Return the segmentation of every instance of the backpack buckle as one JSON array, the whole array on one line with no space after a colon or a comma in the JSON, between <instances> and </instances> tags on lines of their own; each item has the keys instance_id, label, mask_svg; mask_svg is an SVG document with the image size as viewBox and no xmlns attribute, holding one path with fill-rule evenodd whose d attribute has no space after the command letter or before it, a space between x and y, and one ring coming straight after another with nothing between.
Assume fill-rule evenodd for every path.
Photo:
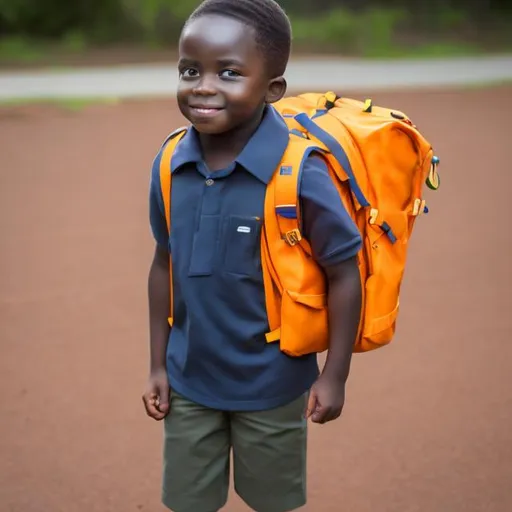
<instances>
[{"instance_id":1,"label":"backpack buckle","mask_svg":"<svg viewBox=\"0 0 512 512\"><path fill-rule=\"evenodd\" d=\"M285 233L284 238L286 241L290 246L294 246L298 244L302 239L302 237L299 230L298 229L294 229Z\"/></svg>"},{"instance_id":2,"label":"backpack buckle","mask_svg":"<svg viewBox=\"0 0 512 512\"><path fill-rule=\"evenodd\" d=\"M425 208L426 204L426 200L416 199L413 206L412 216L416 217L424 213Z\"/></svg>"}]
</instances>

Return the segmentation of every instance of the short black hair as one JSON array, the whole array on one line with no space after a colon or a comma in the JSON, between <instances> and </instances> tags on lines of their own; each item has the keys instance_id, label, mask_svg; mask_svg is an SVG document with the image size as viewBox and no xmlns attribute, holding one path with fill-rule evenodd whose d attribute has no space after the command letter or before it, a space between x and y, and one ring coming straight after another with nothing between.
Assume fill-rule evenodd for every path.
<instances>
[{"instance_id":1,"label":"short black hair","mask_svg":"<svg viewBox=\"0 0 512 512\"><path fill-rule=\"evenodd\" d=\"M187 23L202 16L211 15L216 15L230 17L243 23L253 28L256 34L256 41L264 56L270 76L275 77L281 76L285 73L291 50L292 31L290 21L282 7L274 0L204 0L190 16Z\"/></svg>"}]
</instances>

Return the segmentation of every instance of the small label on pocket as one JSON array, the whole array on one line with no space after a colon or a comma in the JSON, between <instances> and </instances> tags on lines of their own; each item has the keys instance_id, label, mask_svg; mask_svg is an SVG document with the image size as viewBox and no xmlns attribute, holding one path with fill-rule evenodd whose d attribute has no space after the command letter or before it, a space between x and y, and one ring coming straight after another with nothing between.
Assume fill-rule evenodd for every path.
<instances>
[{"instance_id":1,"label":"small label on pocket","mask_svg":"<svg viewBox=\"0 0 512 512\"><path fill-rule=\"evenodd\" d=\"M253 276L257 274L259 270L260 260L260 236L259 236L261 224L255 217L234 215L230 215L228 221L225 232L226 238L224 242L224 271L230 274L234 274L242 276Z\"/></svg>"}]
</instances>

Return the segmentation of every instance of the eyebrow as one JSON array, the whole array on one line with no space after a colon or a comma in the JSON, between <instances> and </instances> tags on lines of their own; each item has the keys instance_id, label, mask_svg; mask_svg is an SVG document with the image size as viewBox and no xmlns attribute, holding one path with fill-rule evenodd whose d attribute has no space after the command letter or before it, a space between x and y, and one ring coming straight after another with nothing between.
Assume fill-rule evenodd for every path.
<instances>
[{"instance_id":1,"label":"eyebrow","mask_svg":"<svg viewBox=\"0 0 512 512\"><path fill-rule=\"evenodd\" d=\"M234 66L242 68L246 65L242 61L234 58L225 58L217 60L217 64L221 67L225 67ZM200 66L200 62L196 60L183 57L179 59L178 63L178 67L185 66L189 66L198 67Z\"/></svg>"},{"instance_id":2,"label":"eyebrow","mask_svg":"<svg viewBox=\"0 0 512 512\"><path fill-rule=\"evenodd\" d=\"M224 66L231 66L244 67L244 63L241 61L237 59L233 58L228 58L226 59L219 59L218 61L219 65Z\"/></svg>"},{"instance_id":3,"label":"eyebrow","mask_svg":"<svg viewBox=\"0 0 512 512\"><path fill-rule=\"evenodd\" d=\"M184 58L180 58L178 62L178 65L192 65L197 66L199 63L196 61L192 59Z\"/></svg>"}]
</instances>

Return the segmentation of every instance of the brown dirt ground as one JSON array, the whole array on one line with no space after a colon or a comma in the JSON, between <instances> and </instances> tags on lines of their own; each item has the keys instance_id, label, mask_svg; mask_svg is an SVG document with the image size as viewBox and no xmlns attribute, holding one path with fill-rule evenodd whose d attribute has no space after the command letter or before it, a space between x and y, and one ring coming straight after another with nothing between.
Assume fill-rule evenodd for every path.
<instances>
[{"instance_id":1,"label":"brown dirt ground","mask_svg":"<svg viewBox=\"0 0 512 512\"><path fill-rule=\"evenodd\" d=\"M146 276L153 247L147 219L147 188L151 161L163 137L181 122L172 101L139 101L116 106L91 106L77 113L52 107L14 107L0 109L0 227L3 234L0 273L0 408L0 511L5 512L118 512L163 510L160 504L161 426L145 417L140 399L147 373ZM407 111L433 142L442 161L442 188L428 195L431 213L418 222L411 248L396 342L386 349L355 357L343 419L323 427L313 426L310 431L308 512L507 512L512 510L512 402L511 230L509 198L512 185L509 156L512 88L486 90L438 91L374 94L375 101ZM246 509L233 493L225 510L239 512Z\"/></svg>"}]
</instances>

